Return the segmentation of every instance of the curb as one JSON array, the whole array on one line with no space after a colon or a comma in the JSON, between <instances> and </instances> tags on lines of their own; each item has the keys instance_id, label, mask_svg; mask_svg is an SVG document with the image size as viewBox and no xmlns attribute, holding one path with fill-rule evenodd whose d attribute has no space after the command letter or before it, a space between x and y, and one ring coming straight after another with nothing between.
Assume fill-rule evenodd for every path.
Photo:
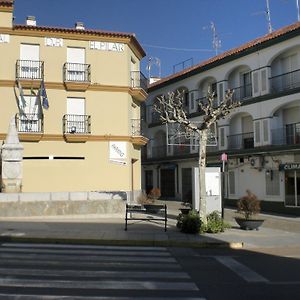
<instances>
[{"instance_id":1,"label":"curb","mask_svg":"<svg viewBox=\"0 0 300 300\"><path fill-rule=\"evenodd\" d=\"M2 236L0 239L0 243L8 242L31 243L42 243L65 244L88 245L102 245L125 246L133 246L166 247L205 248L217 248L238 249L242 249L245 243L241 242L200 242L190 241L162 240L121 240L99 239L65 238L50 238L26 237Z\"/></svg>"}]
</instances>

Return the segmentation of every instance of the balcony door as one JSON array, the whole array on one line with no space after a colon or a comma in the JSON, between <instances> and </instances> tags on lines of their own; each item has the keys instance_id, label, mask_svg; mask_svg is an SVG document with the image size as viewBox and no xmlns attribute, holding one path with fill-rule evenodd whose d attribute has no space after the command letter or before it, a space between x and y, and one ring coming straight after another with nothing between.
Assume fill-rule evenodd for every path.
<instances>
[{"instance_id":1,"label":"balcony door","mask_svg":"<svg viewBox=\"0 0 300 300\"><path fill-rule=\"evenodd\" d=\"M86 132L86 128L85 103L85 99L83 98L67 98L67 115L66 122L67 120L66 129L67 133L84 133Z\"/></svg>"},{"instance_id":2,"label":"balcony door","mask_svg":"<svg viewBox=\"0 0 300 300\"><path fill-rule=\"evenodd\" d=\"M24 109L23 107L24 114L20 114L19 116L18 123L18 131L21 132L38 132L40 131L39 120L41 116L41 112L37 111L39 110L39 106L37 104L37 100L36 96L24 96L25 104Z\"/></svg>"},{"instance_id":3,"label":"balcony door","mask_svg":"<svg viewBox=\"0 0 300 300\"><path fill-rule=\"evenodd\" d=\"M288 89L296 87L297 81L297 72L293 72L298 69L298 63L297 54L293 54L293 55L288 56L281 59L281 63L282 71L283 75L282 80L283 89Z\"/></svg>"},{"instance_id":4,"label":"balcony door","mask_svg":"<svg viewBox=\"0 0 300 300\"><path fill-rule=\"evenodd\" d=\"M68 47L67 50L67 81L83 82L86 81L85 78L85 49L83 48L76 48Z\"/></svg>"},{"instance_id":5,"label":"balcony door","mask_svg":"<svg viewBox=\"0 0 300 300\"><path fill-rule=\"evenodd\" d=\"M20 47L20 56L19 73L19 77L25 79L37 79L41 78L40 73L40 56L39 45L25 44L21 44Z\"/></svg>"}]
</instances>

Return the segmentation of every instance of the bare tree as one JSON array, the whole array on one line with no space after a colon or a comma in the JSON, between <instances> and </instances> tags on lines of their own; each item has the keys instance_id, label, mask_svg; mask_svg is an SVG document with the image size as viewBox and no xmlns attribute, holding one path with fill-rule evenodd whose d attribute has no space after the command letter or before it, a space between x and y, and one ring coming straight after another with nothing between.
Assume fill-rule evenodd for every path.
<instances>
[{"instance_id":1,"label":"bare tree","mask_svg":"<svg viewBox=\"0 0 300 300\"><path fill-rule=\"evenodd\" d=\"M214 93L209 92L206 100L198 103L200 111L203 115L200 123L196 124L189 119L184 108L184 93L177 91L175 92L170 92L165 96L163 95L157 98L157 102L154 106L154 110L160 114L160 119L163 124L169 123L167 124L175 123L179 125L181 129L186 133L186 136L196 136L199 143L199 158L198 162L199 170L199 191L200 189L199 198L199 211L202 222L207 223L206 210L206 199L205 178L206 156L206 149L208 138L209 128L219 120L219 119L224 118L236 107L240 106L240 102L234 102L232 99L232 92L227 90L223 101L216 105Z\"/></svg>"}]
</instances>

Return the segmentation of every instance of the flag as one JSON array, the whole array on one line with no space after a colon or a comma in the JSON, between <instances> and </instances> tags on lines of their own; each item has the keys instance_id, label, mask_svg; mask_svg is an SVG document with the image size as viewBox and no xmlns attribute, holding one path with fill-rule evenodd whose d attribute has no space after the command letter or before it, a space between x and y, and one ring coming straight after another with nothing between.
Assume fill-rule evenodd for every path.
<instances>
[{"instance_id":1,"label":"flag","mask_svg":"<svg viewBox=\"0 0 300 300\"><path fill-rule=\"evenodd\" d=\"M21 105L23 108L23 110L26 106L26 101L25 101L23 89L19 80L17 80L18 87L19 91L19 98L18 96L19 103L19 107L21 103L23 105Z\"/></svg>"},{"instance_id":2,"label":"flag","mask_svg":"<svg viewBox=\"0 0 300 300\"><path fill-rule=\"evenodd\" d=\"M49 104L47 95L44 83L44 81L41 82L40 91L40 95L42 98L42 107L46 109L47 109L49 108Z\"/></svg>"},{"instance_id":3,"label":"flag","mask_svg":"<svg viewBox=\"0 0 300 300\"><path fill-rule=\"evenodd\" d=\"M37 94L34 93L36 96L35 106L37 107L37 114L39 119L41 119L41 118L43 114L41 100L41 93L39 89Z\"/></svg>"}]
</instances>

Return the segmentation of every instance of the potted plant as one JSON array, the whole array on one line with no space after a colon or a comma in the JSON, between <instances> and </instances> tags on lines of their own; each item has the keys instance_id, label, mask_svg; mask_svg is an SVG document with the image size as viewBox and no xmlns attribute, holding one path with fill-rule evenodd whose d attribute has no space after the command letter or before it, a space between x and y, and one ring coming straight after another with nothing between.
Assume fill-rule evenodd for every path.
<instances>
[{"instance_id":1,"label":"potted plant","mask_svg":"<svg viewBox=\"0 0 300 300\"><path fill-rule=\"evenodd\" d=\"M235 219L242 229L247 230L251 230L256 229L257 231L264 221L263 219L258 219L253 216L257 215L260 211L260 200L258 200L256 195L254 194L249 190L246 191L247 194L238 200L237 205L237 212L241 214L243 216L241 217L236 217Z\"/></svg>"},{"instance_id":2,"label":"potted plant","mask_svg":"<svg viewBox=\"0 0 300 300\"><path fill-rule=\"evenodd\" d=\"M157 200L160 196L161 195L160 190L159 188L155 188L151 189L148 195L143 192L138 198L137 200L139 204L141 204L147 212L152 213L158 213L164 206L159 204L155 204L155 200Z\"/></svg>"},{"instance_id":3,"label":"potted plant","mask_svg":"<svg viewBox=\"0 0 300 300\"><path fill-rule=\"evenodd\" d=\"M192 206L190 202L183 202L180 204L183 206L179 208L179 209L183 215L188 214L192 208Z\"/></svg>"}]
</instances>

